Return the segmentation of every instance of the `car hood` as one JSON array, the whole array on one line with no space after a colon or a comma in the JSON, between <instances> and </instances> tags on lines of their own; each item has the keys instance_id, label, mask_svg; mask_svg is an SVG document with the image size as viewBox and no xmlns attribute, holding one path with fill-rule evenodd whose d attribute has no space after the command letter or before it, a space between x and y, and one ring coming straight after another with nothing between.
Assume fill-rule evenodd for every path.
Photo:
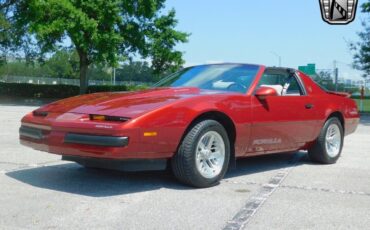
<instances>
[{"instance_id":1,"label":"car hood","mask_svg":"<svg viewBox=\"0 0 370 230\"><path fill-rule=\"evenodd\" d=\"M99 93L83 95L65 99L47 105L39 109L41 111L60 113L70 113L93 114L117 116L122 116L132 118L137 117L145 113L172 103L177 100L191 97L202 94L200 89L191 87L187 87L185 88L162 88L152 89L135 92L119 92Z\"/></svg>"}]
</instances>

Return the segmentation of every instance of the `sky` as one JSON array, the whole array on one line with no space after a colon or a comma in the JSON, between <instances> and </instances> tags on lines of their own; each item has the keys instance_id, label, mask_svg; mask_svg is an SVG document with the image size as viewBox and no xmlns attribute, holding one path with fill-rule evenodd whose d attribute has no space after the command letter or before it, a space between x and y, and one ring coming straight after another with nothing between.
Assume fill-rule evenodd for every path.
<instances>
[{"instance_id":1,"label":"sky","mask_svg":"<svg viewBox=\"0 0 370 230\"><path fill-rule=\"evenodd\" d=\"M350 66L353 56L348 46L348 42L358 40L357 32L362 30L361 22L366 19L366 15L361 13L360 6L366 0L360 0L355 21L347 25L330 25L322 20L320 11L319 0L261 0L257 1L247 0L185 0L166 0L166 10L175 8L178 21L177 29L191 34L188 43L178 45L176 48L184 52L184 57L187 66L207 63L228 62L234 62L263 64L269 66L278 66L278 56L281 56L282 66L296 68L300 65L305 65L309 63L316 63L317 69L332 69L334 60L337 60L340 77L348 79L361 79L361 72L353 70Z\"/></svg>"}]
</instances>

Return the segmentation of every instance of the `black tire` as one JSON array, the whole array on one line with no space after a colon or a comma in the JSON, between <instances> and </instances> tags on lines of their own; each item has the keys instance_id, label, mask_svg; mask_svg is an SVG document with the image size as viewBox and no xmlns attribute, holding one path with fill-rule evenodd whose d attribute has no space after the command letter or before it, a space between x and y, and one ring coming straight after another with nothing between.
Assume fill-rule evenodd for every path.
<instances>
[{"instance_id":1,"label":"black tire","mask_svg":"<svg viewBox=\"0 0 370 230\"><path fill-rule=\"evenodd\" d=\"M171 161L172 170L176 178L183 183L189 185L200 188L210 187L216 185L224 176L227 170L229 162L230 156L230 144L228 136L226 131L224 127L218 122L214 120L203 120L193 126L190 130L185 136L180 145L177 153L173 157ZM197 145L200 139L203 135L210 131L214 131L218 133L222 138L224 142L225 148L225 156L223 165L221 170L219 174L213 178L207 178L201 175L196 166L196 151Z\"/></svg>"},{"instance_id":2,"label":"black tire","mask_svg":"<svg viewBox=\"0 0 370 230\"><path fill-rule=\"evenodd\" d=\"M331 164L336 163L336 162L339 158L340 157L343 146L344 134L342 125L338 118L334 117L330 117L325 123L318 137L313 145L309 150L308 148L308 155L311 160L318 163L327 164ZM329 126L334 125L332 124L337 125L340 131L340 145L339 152L337 155L333 157L329 155L326 146L326 137L328 130Z\"/></svg>"}]
</instances>

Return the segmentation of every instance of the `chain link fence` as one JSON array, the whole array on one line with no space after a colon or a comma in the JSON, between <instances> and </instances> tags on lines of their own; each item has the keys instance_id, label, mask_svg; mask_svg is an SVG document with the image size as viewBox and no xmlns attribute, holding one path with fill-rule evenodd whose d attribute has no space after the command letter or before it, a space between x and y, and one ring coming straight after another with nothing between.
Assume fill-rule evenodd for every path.
<instances>
[{"instance_id":1,"label":"chain link fence","mask_svg":"<svg viewBox=\"0 0 370 230\"><path fill-rule=\"evenodd\" d=\"M0 76L0 81L6 83L24 83L35 84L56 85L72 85L79 86L80 82L79 79L54 78L40 77L18 76ZM154 83L149 82L131 81L115 81L115 82L104 80L89 80L89 85L116 85L137 86L149 86L153 84Z\"/></svg>"}]
</instances>

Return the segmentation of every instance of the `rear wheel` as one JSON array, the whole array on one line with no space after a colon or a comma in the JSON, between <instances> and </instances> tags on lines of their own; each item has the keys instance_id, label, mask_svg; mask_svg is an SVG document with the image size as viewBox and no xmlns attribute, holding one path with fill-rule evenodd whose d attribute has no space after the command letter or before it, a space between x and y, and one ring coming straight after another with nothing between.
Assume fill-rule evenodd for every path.
<instances>
[{"instance_id":1,"label":"rear wheel","mask_svg":"<svg viewBox=\"0 0 370 230\"><path fill-rule=\"evenodd\" d=\"M344 137L342 125L338 118L334 117L328 119L325 124L320 133L320 134L315 143L308 151L309 156L311 160L317 162L327 164L332 164L336 162L340 156L342 150L343 144L343 137Z\"/></svg>"},{"instance_id":2,"label":"rear wheel","mask_svg":"<svg viewBox=\"0 0 370 230\"><path fill-rule=\"evenodd\" d=\"M209 187L218 183L225 175L229 161L230 155L230 145L227 133L223 126L215 120L204 120L195 125L186 135L181 144L178 151L172 159L172 169L175 176L177 178L183 183L197 187Z\"/></svg>"}]
</instances>

